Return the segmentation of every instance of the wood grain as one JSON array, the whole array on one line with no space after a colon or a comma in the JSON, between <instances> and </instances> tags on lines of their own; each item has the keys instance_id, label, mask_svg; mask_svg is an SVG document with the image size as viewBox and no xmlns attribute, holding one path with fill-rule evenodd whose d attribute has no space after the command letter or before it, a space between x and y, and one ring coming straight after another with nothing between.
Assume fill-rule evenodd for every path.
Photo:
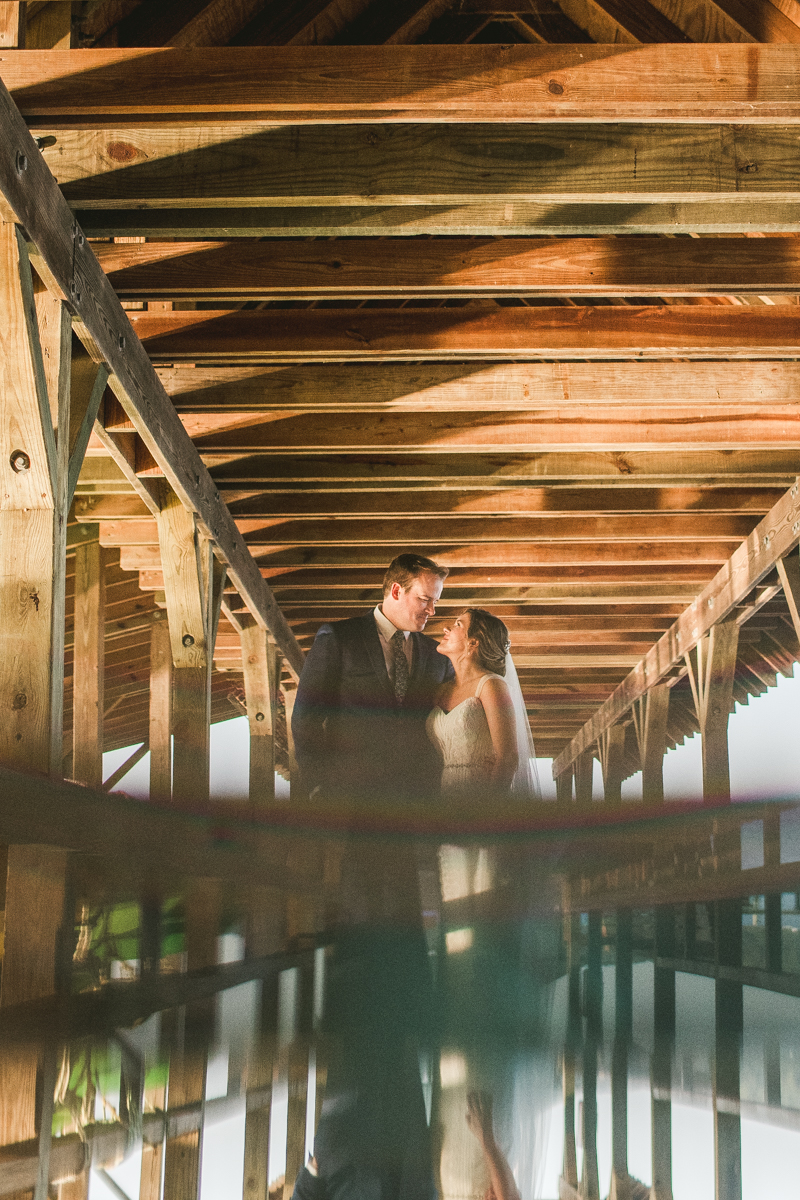
<instances>
[{"instance_id":1,"label":"wood grain","mask_svg":"<svg viewBox=\"0 0 800 1200\"><path fill-rule=\"evenodd\" d=\"M156 520L156 532L164 574L165 588L173 662L176 668L204 668L208 657L208 647L206 623L206 599L198 554L198 544L193 513L187 511L173 493L166 500Z\"/></svg>"},{"instance_id":2,"label":"wood grain","mask_svg":"<svg viewBox=\"0 0 800 1200\"><path fill-rule=\"evenodd\" d=\"M73 678L73 779L99 788L103 781L103 747L105 619L105 588L104 555L99 543L94 542L76 547L75 561Z\"/></svg>"}]
</instances>

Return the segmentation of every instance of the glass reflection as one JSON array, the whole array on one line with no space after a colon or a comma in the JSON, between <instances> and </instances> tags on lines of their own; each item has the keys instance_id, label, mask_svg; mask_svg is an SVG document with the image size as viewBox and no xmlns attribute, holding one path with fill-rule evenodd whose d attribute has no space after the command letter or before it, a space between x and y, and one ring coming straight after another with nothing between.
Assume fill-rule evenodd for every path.
<instances>
[{"instance_id":1,"label":"glass reflection","mask_svg":"<svg viewBox=\"0 0 800 1200\"><path fill-rule=\"evenodd\" d=\"M286 867L253 881L237 872L235 844L220 877L165 879L136 862L110 863L49 846L9 846L0 1026L0 1195L68 1200L206 1200L239 1196L253 1200L434 1200L602 1200L684 1200L792 1195L800 1138L800 863L793 861L797 809L765 806L632 823L615 828L484 838L271 835Z\"/></svg>"}]
</instances>

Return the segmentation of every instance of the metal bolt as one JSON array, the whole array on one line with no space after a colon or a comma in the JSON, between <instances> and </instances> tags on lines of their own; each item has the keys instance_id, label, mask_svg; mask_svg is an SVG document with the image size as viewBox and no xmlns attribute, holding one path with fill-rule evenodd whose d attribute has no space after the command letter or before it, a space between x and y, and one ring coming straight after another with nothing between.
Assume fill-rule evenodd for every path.
<instances>
[{"instance_id":1,"label":"metal bolt","mask_svg":"<svg viewBox=\"0 0 800 1200\"><path fill-rule=\"evenodd\" d=\"M187 633L182 636L182 643L184 647L190 647L194 645L195 641L194 637L191 634Z\"/></svg>"},{"instance_id":2,"label":"metal bolt","mask_svg":"<svg viewBox=\"0 0 800 1200\"><path fill-rule=\"evenodd\" d=\"M15 161L16 172L20 175L27 171L28 167L28 159L24 152L20 151L17 151Z\"/></svg>"},{"instance_id":3,"label":"metal bolt","mask_svg":"<svg viewBox=\"0 0 800 1200\"><path fill-rule=\"evenodd\" d=\"M793 523L792 530L793 534L797 534L800 530L800 521L798 521Z\"/></svg>"},{"instance_id":4,"label":"metal bolt","mask_svg":"<svg viewBox=\"0 0 800 1200\"><path fill-rule=\"evenodd\" d=\"M763 546L766 550L769 546L771 541L772 535L768 534L763 537Z\"/></svg>"},{"instance_id":5,"label":"metal bolt","mask_svg":"<svg viewBox=\"0 0 800 1200\"><path fill-rule=\"evenodd\" d=\"M31 468L31 461L29 456L24 450L14 450L10 457L10 463L12 470L16 473L25 473Z\"/></svg>"},{"instance_id":6,"label":"metal bolt","mask_svg":"<svg viewBox=\"0 0 800 1200\"><path fill-rule=\"evenodd\" d=\"M263 722L265 718L263 712L257 712L254 719L258 722Z\"/></svg>"},{"instance_id":7,"label":"metal bolt","mask_svg":"<svg viewBox=\"0 0 800 1200\"><path fill-rule=\"evenodd\" d=\"M126 338L124 334L120 334L118 338L118 346L120 351L124 350L126 346Z\"/></svg>"},{"instance_id":8,"label":"metal bolt","mask_svg":"<svg viewBox=\"0 0 800 1200\"><path fill-rule=\"evenodd\" d=\"M709 609L713 609L714 605L714 601L713 597L709 597L707 601L707 604Z\"/></svg>"}]
</instances>

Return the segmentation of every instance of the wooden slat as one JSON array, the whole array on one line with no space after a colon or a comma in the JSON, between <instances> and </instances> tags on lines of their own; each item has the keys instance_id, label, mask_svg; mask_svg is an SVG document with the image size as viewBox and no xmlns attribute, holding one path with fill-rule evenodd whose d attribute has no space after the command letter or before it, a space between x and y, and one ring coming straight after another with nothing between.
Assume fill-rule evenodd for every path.
<instances>
[{"instance_id":1,"label":"wooden slat","mask_svg":"<svg viewBox=\"0 0 800 1200\"><path fill-rule=\"evenodd\" d=\"M800 394L800 365L793 362L611 362L600 363L462 364L324 364L306 363L294 366L202 366L157 368L158 376L179 412L359 412L525 411L576 407L582 417L590 416L598 405L624 405L629 409L664 406L667 399L688 408L716 413L739 404L743 407L797 405Z\"/></svg>"},{"instance_id":2,"label":"wooden slat","mask_svg":"<svg viewBox=\"0 0 800 1200\"><path fill-rule=\"evenodd\" d=\"M180 238L287 237L362 237L467 236L673 234L677 232L718 235L755 232L787 233L800 231L800 204L790 200L774 201L739 196L733 203L730 198L665 203L605 201L599 196L596 203L530 203L522 202L431 206L413 205L281 207L271 208L233 207L135 209L77 209L76 215L87 236L104 237L119 235Z\"/></svg>"},{"instance_id":3,"label":"wooden slat","mask_svg":"<svg viewBox=\"0 0 800 1200\"><path fill-rule=\"evenodd\" d=\"M672 627L659 640L598 711L594 718L583 727L553 764L554 775L566 770L579 754L592 745L604 730L614 725L647 690L659 682L669 670L689 652L715 623L724 619L775 566L777 560L786 556L800 542L800 483L796 482L735 552Z\"/></svg>"},{"instance_id":4,"label":"wooden slat","mask_svg":"<svg viewBox=\"0 0 800 1200\"><path fill-rule=\"evenodd\" d=\"M131 324L153 359L172 361L337 361L456 359L640 358L663 357L758 359L800 357L800 311L793 307L627 306L576 308L482 308L318 310L131 312ZM140 431L147 441L144 424Z\"/></svg>"},{"instance_id":5,"label":"wooden slat","mask_svg":"<svg viewBox=\"0 0 800 1200\"><path fill-rule=\"evenodd\" d=\"M800 288L800 241L790 236L764 239L552 239L430 240L409 244L406 239L383 242L377 255L373 242L350 239L320 247L317 243L271 241L255 242L114 244L94 246L95 254L118 295L125 299L236 299L468 296L577 296L735 294L795 291Z\"/></svg>"},{"instance_id":6,"label":"wooden slat","mask_svg":"<svg viewBox=\"0 0 800 1200\"><path fill-rule=\"evenodd\" d=\"M800 177L793 126L607 124L498 126L417 124L288 127L119 125L106 131L44 128L39 137L56 140L41 152L73 208L195 208L227 206L346 205L447 205L557 201L565 204L634 201L645 203L758 199L765 203L796 202L800 195Z\"/></svg>"},{"instance_id":7,"label":"wooden slat","mask_svg":"<svg viewBox=\"0 0 800 1200\"><path fill-rule=\"evenodd\" d=\"M369 120L483 121L618 120L620 95L624 96L629 119L758 121L797 119L800 108L798 54L794 45L708 46L647 45L635 48L616 46L469 46L224 48L190 52L173 49L83 50L79 69L64 54L40 52L19 53L3 65L3 79L27 117L135 115L234 114L286 122Z\"/></svg>"},{"instance_id":8,"label":"wooden slat","mask_svg":"<svg viewBox=\"0 0 800 1200\"><path fill-rule=\"evenodd\" d=\"M75 570L73 682L73 757L72 778L98 788L102 784L103 764L103 750L105 614L104 552L98 542L77 547Z\"/></svg>"},{"instance_id":9,"label":"wooden slat","mask_svg":"<svg viewBox=\"0 0 800 1200\"><path fill-rule=\"evenodd\" d=\"M150 452L162 466L185 507L197 512L248 601L257 620L270 628L293 670L299 671L303 659L268 588L242 544L210 478L185 433L100 268L80 233L19 113L4 86L0 85L0 189L5 202L24 226L47 267L53 287L69 303L80 319L79 326L98 357L109 365L113 381Z\"/></svg>"}]
</instances>

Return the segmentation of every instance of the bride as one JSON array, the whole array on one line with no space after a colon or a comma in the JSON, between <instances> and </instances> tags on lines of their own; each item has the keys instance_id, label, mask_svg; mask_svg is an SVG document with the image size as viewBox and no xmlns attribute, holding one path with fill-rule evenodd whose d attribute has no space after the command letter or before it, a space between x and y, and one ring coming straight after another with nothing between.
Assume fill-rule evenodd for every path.
<instances>
[{"instance_id":1,"label":"bride","mask_svg":"<svg viewBox=\"0 0 800 1200\"><path fill-rule=\"evenodd\" d=\"M437 693L436 704L427 719L426 730L442 764L441 793L444 798L481 796L487 793L502 797L540 799L541 795L536 773L534 748L525 706L509 647L508 629L500 619L480 608L467 608L444 633L437 650L452 661L456 677L444 683Z\"/></svg>"}]
</instances>

